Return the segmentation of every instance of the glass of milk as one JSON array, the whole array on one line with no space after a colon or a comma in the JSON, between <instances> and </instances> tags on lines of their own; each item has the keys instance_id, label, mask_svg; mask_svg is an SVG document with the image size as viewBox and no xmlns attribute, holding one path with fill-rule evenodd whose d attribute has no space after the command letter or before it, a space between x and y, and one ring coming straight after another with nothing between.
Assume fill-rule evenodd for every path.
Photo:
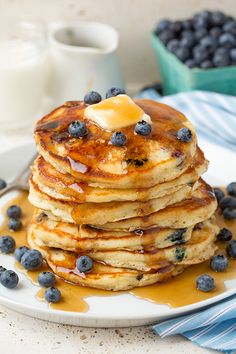
<instances>
[{"instance_id":1,"label":"glass of milk","mask_svg":"<svg viewBox=\"0 0 236 354\"><path fill-rule=\"evenodd\" d=\"M46 31L44 24L41 22L29 22L25 21L17 22L1 21L0 28L0 132L11 130L16 131L30 127L33 127L35 121L41 114L45 88L45 83L47 71Z\"/></svg>"}]
</instances>

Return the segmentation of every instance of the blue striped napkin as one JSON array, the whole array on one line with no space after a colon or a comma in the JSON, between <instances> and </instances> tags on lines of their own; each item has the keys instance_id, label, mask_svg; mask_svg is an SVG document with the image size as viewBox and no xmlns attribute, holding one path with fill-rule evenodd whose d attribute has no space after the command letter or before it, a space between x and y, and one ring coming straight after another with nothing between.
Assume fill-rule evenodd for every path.
<instances>
[{"instance_id":1,"label":"blue striped napkin","mask_svg":"<svg viewBox=\"0 0 236 354\"><path fill-rule=\"evenodd\" d=\"M140 92L137 98L149 98L157 100L160 102L165 103L175 108L185 114L192 122L196 129L198 135L204 137L208 140L216 144L224 145L226 147L232 150L236 151L236 97L211 92L199 91L193 91L161 97L155 90L150 89Z\"/></svg>"},{"instance_id":2,"label":"blue striped napkin","mask_svg":"<svg viewBox=\"0 0 236 354\"><path fill-rule=\"evenodd\" d=\"M151 98L167 104L184 113L192 122L196 129L198 134L214 143L219 144L236 151L236 98L232 96L228 96L211 92L195 91L177 94L163 97L159 96L155 90L149 89L141 92L138 96L140 98ZM194 313L168 320L153 326L153 329L162 337L170 336L176 334L180 334L200 346L226 353L236 353L236 295L221 302Z\"/></svg>"}]
</instances>

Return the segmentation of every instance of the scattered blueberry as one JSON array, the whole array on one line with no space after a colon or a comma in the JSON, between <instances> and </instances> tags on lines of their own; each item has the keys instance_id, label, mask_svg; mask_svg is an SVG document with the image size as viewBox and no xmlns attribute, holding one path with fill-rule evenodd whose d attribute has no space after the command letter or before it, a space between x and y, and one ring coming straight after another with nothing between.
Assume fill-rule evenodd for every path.
<instances>
[{"instance_id":1,"label":"scattered blueberry","mask_svg":"<svg viewBox=\"0 0 236 354\"><path fill-rule=\"evenodd\" d=\"M120 147L124 145L125 145L125 144L127 140L126 135L122 132L117 132L113 133L111 137L111 141L112 145Z\"/></svg>"},{"instance_id":2,"label":"scattered blueberry","mask_svg":"<svg viewBox=\"0 0 236 354\"><path fill-rule=\"evenodd\" d=\"M213 278L210 275L204 274L198 277L196 281L196 285L197 289L202 291L204 292L208 292L214 289L215 287L215 282Z\"/></svg>"},{"instance_id":3,"label":"scattered blueberry","mask_svg":"<svg viewBox=\"0 0 236 354\"><path fill-rule=\"evenodd\" d=\"M7 185L6 181L2 179L0 179L0 190L4 189Z\"/></svg>"},{"instance_id":4,"label":"scattered blueberry","mask_svg":"<svg viewBox=\"0 0 236 354\"><path fill-rule=\"evenodd\" d=\"M228 266L228 258L224 255L220 255L222 254L213 256L210 263L211 269L217 272L221 272L226 270Z\"/></svg>"},{"instance_id":5,"label":"scattered blueberry","mask_svg":"<svg viewBox=\"0 0 236 354\"><path fill-rule=\"evenodd\" d=\"M0 278L0 283L5 287L9 289L13 289L14 288L18 285L19 279L18 275L13 271L11 270L5 270L5 271L1 273Z\"/></svg>"},{"instance_id":6,"label":"scattered blueberry","mask_svg":"<svg viewBox=\"0 0 236 354\"><path fill-rule=\"evenodd\" d=\"M223 217L228 220L231 220L236 219L236 209L229 208L225 208L223 211Z\"/></svg>"},{"instance_id":7,"label":"scattered blueberry","mask_svg":"<svg viewBox=\"0 0 236 354\"><path fill-rule=\"evenodd\" d=\"M236 259L236 240L231 240L231 242L230 240L226 249L228 256L229 256L234 259Z\"/></svg>"},{"instance_id":8,"label":"scattered blueberry","mask_svg":"<svg viewBox=\"0 0 236 354\"><path fill-rule=\"evenodd\" d=\"M59 302L61 298L61 294L60 290L54 287L52 287L48 288L45 292L45 300L50 303L55 303Z\"/></svg>"},{"instance_id":9,"label":"scattered blueberry","mask_svg":"<svg viewBox=\"0 0 236 354\"><path fill-rule=\"evenodd\" d=\"M236 182L231 182L226 188L227 191L230 195L235 197L236 195Z\"/></svg>"},{"instance_id":10,"label":"scattered blueberry","mask_svg":"<svg viewBox=\"0 0 236 354\"><path fill-rule=\"evenodd\" d=\"M52 287L55 283L56 279L55 275L51 272L44 272L40 273L38 277L38 281L39 285L41 285L43 287Z\"/></svg>"},{"instance_id":11,"label":"scattered blueberry","mask_svg":"<svg viewBox=\"0 0 236 354\"><path fill-rule=\"evenodd\" d=\"M99 103L102 99L101 95L98 92L92 91L88 92L84 97L84 102L89 105Z\"/></svg>"},{"instance_id":12,"label":"scattered blueberry","mask_svg":"<svg viewBox=\"0 0 236 354\"><path fill-rule=\"evenodd\" d=\"M113 87L109 89L106 93L106 98L108 98L119 95L120 94L124 94L126 93L124 89L116 87Z\"/></svg>"},{"instance_id":13,"label":"scattered blueberry","mask_svg":"<svg viewBox=\"0 0 236 354\"><path fill-rule=\"evenodd\" d=\"M83 137L87 135L88 134L88 130L84 122L78 121L78 120L71 123L68 128L68 131L71 136L75 138Z\"/></svg>"},{"instance_id":14,"label":"scattered blueberry","mask_svg":"<svg viewBox=\"0 0 236 354\"><path fill-rule=\"evenodd\" d=\"M229 229L223 228L222 228L217 235L217 240L220 241L230 241L232 238L232 233Z\"/></svg>"},{"instance_id":15,"label":"scattered blueberry","mask_svg":"<svg viewBox=\"0 0 236 354\"><path fill-rule=\"evenodd\" d=\"M224 192L219 188L214 188L214 193L218 203L220 202L220 201L224 196Z\"/></svg>"},{"instance_id":16,"label":"scattered blueberry","mask_svg":"<svg viewBox=\"0 0 236 354\"><path fill-rule=\"evenodd\" d=\"M220 46L222 46L226 48L231 48L236 46L236 39L234 35L230 33L223 33L219 38L219 42Z\"/></svg>"},{"instance_id":17,"label":"scattered blueberry","mask_svg":"<svg viewBox=\"0 0 236 354\"><path fill-rule=\"evenodd\" d=\"M16 205L11 205L13 206L8 207L7 211L7 215L10 219L11 218L17 219L21 217L21 209L20 207Z\"/></svg>"},{"instance_id":18,"label":"scattered blueberry","mask_svg":"<svg viewBox=\"0 0 236 354\"><path fill-rule=\"evenodd\" d=\"M19 262L20 262L22 257L25 252L29 251L29 248L25 246L21 246L21 247L15 249L14 255L16 260Z\"/></svg>"},{"instance_id":19,"label":"scattered blueberry","mask_svg":"<svg viewBox=\"0 0 236 354\"><path fill-rule=\"evenodd\" d=\"M236 198L235 198L231 196L225 196L222 198L221 199L219 203L220 208L223 210L226 208L232 208L232 209L236 208Z\"/></svg>"},{"instance_id":20,"label":"scattered blueberry","mask_svg":"<svg viewBox=\"0 0 236 354\"><path fill-rule=\"evenodd\" d=\"M43 258L41 254L38 250L33 250L26 251L23 255L21 259L21 263L24 268L28 270L35 270L40 268L43 262Z\"/></svg>"},{"instance_id":21,"label":"scattered blueberry","mask_svg":"<svg viewBox=\"0 0 236 354\"><path fill-rule=\"evenodd\" d=\"M17 231L21 229L22 225L21 221L18 219L10 218L8 224L8 226L10 230Z\"/></svg>"},{"instance_id":22,"label":"scattered blueberry","mask_svg":"<svg viewBox=\"0 0 236 354\"><path fill-rule=\"evenodd\" d=\"M13 252L15 248L15 241L13 237L6 235L8 236L4 236L0 237L0 248L1 252L7 254Z\"/></svg>"},{"instance_id":23,"label":"scattered blueberry","mask_svg":"<svg viewBox=\"0 0 236 354\"><path fill-rule=\"evenodd\" d=\"M182 142L188 142L190 141L192 137L192 133L190 129L186 128L181 128L177 133L177 138Z\"/></svg>"},{"instance_id":24,"label":"scattered blueberry","mask_svg":"<svg viewBox=\"0 0 236 354\"><path fill-rule=\"evenodd\" d=\"M93 261L90 257L86 256L81 256L77 259L76 264L76 266L78 270L82 273L85 273L91 270L93 266Z\"/></svg>"},{"instance_id":25,"label":"scattered blueberry","mask_svg":"<svg viewBox=\"0 0 236 354\"><path fill-rule=\"evenodd\" d=\"M2 266L0 266L0 277L2 272L3 274L3 272L7 269Z\"/></svg>"},{"instance_id":26,"label":"scattered blueberry","mask_svg":"<svg viewBox=\"0 0 236 354\"><path fill-rule=\"evenodd\" d=\"M139 134L140 135L146 136L150 134L152 130L152 129L151 125L147 122L143 120L139 122L138 122L135 127L135 133Z\"/></svg>"}]
</instances>

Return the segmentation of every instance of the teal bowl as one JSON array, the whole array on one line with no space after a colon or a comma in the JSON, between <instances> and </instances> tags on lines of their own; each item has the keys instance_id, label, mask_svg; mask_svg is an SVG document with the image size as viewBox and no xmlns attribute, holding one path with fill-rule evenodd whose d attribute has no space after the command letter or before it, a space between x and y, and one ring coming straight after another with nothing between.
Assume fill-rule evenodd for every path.
<instances>
[{"instance_id":1,"label":"teal bowl","mask_svg":"<svg viewBox=\"0 0 236 354\"><path fill-rule=\"evenodd\" d=\"M170 94L193 90L201 90L217 92L225 94L236 95L236 66L232 66L219 68L214 68L205 70L196 68L190 69L185 65L174 55L166 49L166 48L154 33L152 33L152 45L156 54L157 62L159 68L164 90L164 94Z\"/></svg>"}]
</instances>

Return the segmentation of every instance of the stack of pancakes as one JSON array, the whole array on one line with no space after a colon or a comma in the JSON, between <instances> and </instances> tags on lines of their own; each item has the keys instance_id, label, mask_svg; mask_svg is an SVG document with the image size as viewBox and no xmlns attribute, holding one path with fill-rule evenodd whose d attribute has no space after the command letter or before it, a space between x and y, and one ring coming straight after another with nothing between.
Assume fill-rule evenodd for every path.
<instances>
[{"instance_id":1,"label":"stack of pancakes","mask_svg":"<svg viewBox=\"0 0 236 354\"><path fill-rule=\"evenodd\" d=\"M28 230L28 241L31 247L39 249L54 272L66 280L81 285L110 290L125 290L167 280L180 273L188 266L202 262L210 258L215 252L215 237L218 231L213 215L216 208L216 200L211 188L201 179L201 175L207 170L208 163L199 147L194 129L185 116L168 106L149 100L137 100L136 102L152 119L152 133L148 136L135 134L133 125L121 129L127 138L126 144L120 147L112 145L110 141L112 133L103 129L92 121L84 118L85 103L81 101L68 102L39 121L35 130L35 138L39 154L33 165L30 186L29 200L36 208ZM68 132L68 125L77 120L85 122L89 132L85 138L72 138ZM76 259L82 255L86 255L93 259L93 269L85 274L76 269ZM189 128L193 134L190 142L183 142L176 137L180 128Z\"/></svg>"}]
</instances>

